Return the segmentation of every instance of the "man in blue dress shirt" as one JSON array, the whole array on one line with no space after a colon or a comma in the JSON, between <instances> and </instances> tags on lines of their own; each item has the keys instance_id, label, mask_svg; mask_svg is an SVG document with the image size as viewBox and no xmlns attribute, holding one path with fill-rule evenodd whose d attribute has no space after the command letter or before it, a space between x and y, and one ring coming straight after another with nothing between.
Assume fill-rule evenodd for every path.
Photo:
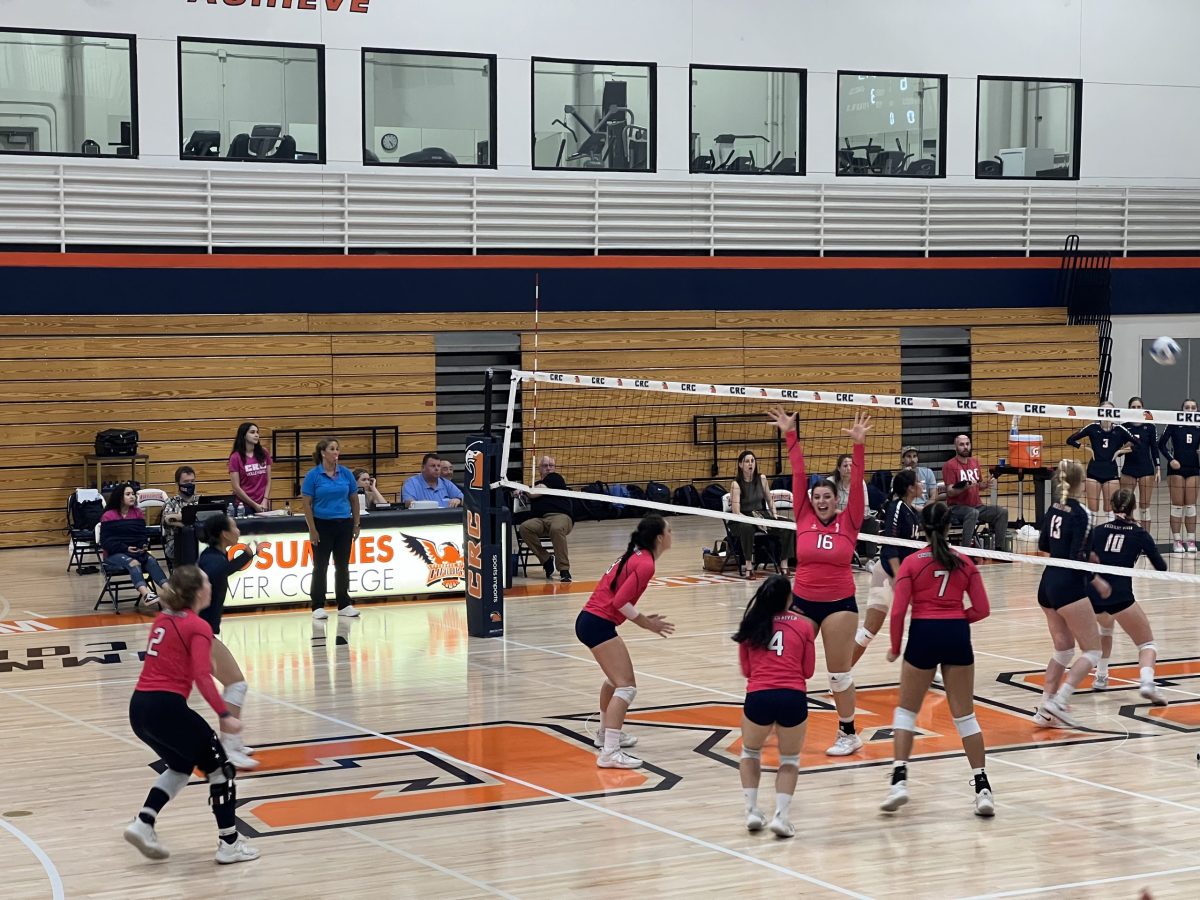
<instances>
[{"instance_id":1,"label":"man in blue dress shirt","mask_svg":"<svg viewBox=\"0 0 1200 900\"><path fill-rule=\"evenodd\" d=\"M463 493L451 480L441 477L441 460L436 453L425 453L422 462L422 471L406 480L403 486L402 499L405 508L411 508L415 501L436 501L441 508L452 508L462 506Z\"/></svg>"}]
</instances>

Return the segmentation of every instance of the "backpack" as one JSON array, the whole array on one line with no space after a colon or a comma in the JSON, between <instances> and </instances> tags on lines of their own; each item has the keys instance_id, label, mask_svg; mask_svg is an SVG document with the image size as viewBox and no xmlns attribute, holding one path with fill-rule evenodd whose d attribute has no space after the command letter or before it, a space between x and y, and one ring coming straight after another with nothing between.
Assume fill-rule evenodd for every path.
<instances>
[{"instance_id":1,"label":"backpack","mask_svg":"<svg viewBox=\"0 0 1200 900\"><path fill-rule=\"evenodd\" d=\"M139 435L136 430L128 429L107 429L96 434L94 446L95 455L99 457L130 456L137 454Z\"/></svg>"},{"instance_id":2,"label":"backpack","mask_svg":"<svg viewBox=\"0 0 1200 900\"><path fill-rule=\"evenodd\" d=\"M89 541L94 539L95 526L99 524L105 508L105 501L99 496L81 500L80 491L75 491L70 496L68 503L68 527L73 536L77 531L81 538ZM94 491L86 491L84 497L97 493Z\"/></svg>"},{"instance_id":3,"label":"backpack","mask_svg":"<svg viewBox=\"0 0 1200 900\"><path fill-rule=\"evenodd\" d=\"M723 510L723 498L728 492L722 485L713 483L707 486L703 491L701 495L701 507L719 512Z\"/></svg>"},{"instance_id":4,"label":"backpack","mask_svg":"<svg viewBox=\"0 0 1200 900\"><path fill-rule=\"evenodd\" d=\"M608 486L608 492L609 496L620 499L630 497L629 493L628 486L624 484L613 484ZM626 506L622 503L611 503L609 507L611 515L619 518L625 514Z\"/></svg>"},{"instance_id":5,"label":"backpack","mask_svg":"<svg viewBox=\"0 0 1200 900\"><path fill-rule=\"evenodd\" d=\"M672 501L675 505L687 507L697 508L702 506L700 495L694 485L688 484L677 488L672 497Z\"/></svg>"},{"instance_id":6,"label":"backpack","mask_svg":"<svg viewBox=\"0 0 1200 900\"><path fill-rule=\"evenodd\" d=\"M792 490L792 475L781 474L774 477L770 483L771 490Z\"/></svg>"},{"instance_id":7,"label":"backpack","mask_svg":"<svg viewBox=\"0 0 1200 900\"><path fill-rule=\"evenodd\" d=\"M637 500L646 500L646 495L638 485L631 484L621 486L626 488L628 497ZM624 506L623 517L641 517L647 512L646 508L633 505Z\"/></svg>"},{"instance_id":8,"label":"backpack","mask_svg":"<svg viewBox=\"0 0 1200 900\"><path fill-rule=\"evenodd\" d=\"M582 514L581 518L585 520L589 519L600 520L612 518L616 515L611 505L607 502L583 500L580 504ZM581 488L582 493L609 495L609 487L603 481L594 481Z\"/></svg>"},{"instance_id":9,"label":"backpack","mask_svg":"<svg viewBox=\"0 0 1200 900\"><path fill-rule=\"evenodd\" d=\"M646 499L657 503L668 504L671 502L671 492L668 486L662 482L652 481L648 483L646 491Z\"/></svg>"}]
</instances>

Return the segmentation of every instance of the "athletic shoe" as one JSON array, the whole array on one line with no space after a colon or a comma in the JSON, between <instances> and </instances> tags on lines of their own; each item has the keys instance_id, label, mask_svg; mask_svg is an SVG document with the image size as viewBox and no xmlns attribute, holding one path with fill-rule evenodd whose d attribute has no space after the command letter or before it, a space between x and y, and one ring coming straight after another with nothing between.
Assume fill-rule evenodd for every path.
<instances>
[{"instance_id":1,"label":"athletic shoe","mask_svg":"<svg viewBox=\"0 0 1200 900\"><path fill-rule=\"evenodd\" d=\"M1172 547L1172 553L1181 554L1185 552L1185 549L1182 541L1178 540L1174 540Z\"/></svg>"},{"instance_id":2,"label":"athletic shoe","mask_svg":"<svg viewBox=\"0 0 1200 900\"><path fill-rule=\"evenodd\" d=\"M990 788L983 788L977 791L975 799L975 815L982 817L992 817L995 813L995 809L994 800Z\"/></svg>"},{"instance_id":3,"label":"athletic shoe","mask_svg":"<svg viewBox=\"0 0 1200 900\"><path fill-rule=\"evenodd\" d=\"M146 823L139 818L135 818L133 822L127 826L124 832L124 837L126 841L136 847L146 858L159 860L169 858L170 852L164 845L159 842L154 826Z\"/></svg>"},{"instance_id":4,"label":"athletic shoe","mask_svg":"<svg viewBox=\"0 0 1200 900\"><path fill-rule=\"evenodd\" d=\"M1072 714L1069 706L1061 703L1054 697L1049 697L1044 700L1042 710L1047 714L1058 720L1069 727L1077 727L1077 723Z\"/></svg>"},{"instance_id":5,"label":"athletic shoe","mask_svg":"<svg viewBox=\"0 0 1200 900\"><path fill-rule=\"evenodd\" d=\"M764 813L760 810L756 808L747 812L746 817L746 827L748 831L753 832L761 831L765 826L767 821Z\"/></svg>"},{"instance_id":6,"label":"athletic shoe","mask_svg":"<svg viewBox=\"0 0 1200 900\"><path fill-rule=\"evenodd\" d=\"M1099 690L1106 690L1109 686L1109 672L1095 673L1092 688Z\"/></svg>"},{"instance_id":7,"label":"athletic shoe","mask_svg":"<svg viewBox=\"0 0 1200 900\"><path fill-rule=\"evenodd\" d=\"M634 769L642 766L644 761L621 750L611 752L603 751L598 755L596 765L602 768Z\"/></svg>"},{"instance_id":8,"label":"athletic shoe","mask_svg":"<svg viewBox=\"0 0 1200 900\"><path fill-rule=\"evenodd\" d=\"M551 578L555 569L555 561L552 555L546 562L542 564L547 579Z\"/></svg>"},{"instance_id":9,"label":"athletic shoe","mask_svg":"<svg viewBox=\"0 0 1200 900\"><path fill-rule=\"evenodd\" d=\"M253 756L257 753L257 749L243 744L239 748L242 753L248 756Z\"/></svg>"},{"instance_id":10,"label":"athletic shoe","mask_svg":"<svg viewBox=\"0 0 1200 900\"><path fill-rule=\"evenodd\" d=\"M142 599L142 604L147 606L154 605L161 605L161 600L155 591L151 590Z\"/></svg>"},{"instance_id":11,"label":"athletic shoe","mask_svg":"<svg viewBox=\"0 0 1200 900\"><path fill-rule=\"evenodd\" d=\"M260 857L260 851L251 845L243 836L239 835L236 841L232 844L219 839L215 860L219 864L225 865L254 860Z\"/></svg>"},{"instance_id":12,"label":"athletic shoe","mask_svg":"<svg viewBox=\"0 0 1200 900\"><path fill-rule=\"evenodd\" d=\"M562 583L571 583L573 580L571 574L568 570L560 570L560 579Z\"/></svg>"},{"instance_id":13,"label":"athletic shoe","mask_svg":"<svg viewBox=\"0 0 1200 900\"><path fill-rule=\"evenodd\" d=\"M941 669L939 666L935 671L932 681L932 684L942 687L944 686L943 681Z\"/></svg>"},{"instance_id":14,"label":"athletic shoe","mask_svg":"<svg viewBox=\"0 0 1200 900\"><path fill-rule=\"evenodd\" d=\"M1197 553L1197 545L1194 540L1190 540L1186 542L1186 553Z\"/></svg>"},{"instance_id":15,"label":"athletic shoe","mask_svg":"<svg viewBox=\"0 0 1200 900\"><path fill-rule=\"evenodd\" d=\"M620 741L620 749L631 748L637 745L638 741L638 737L634 735L622 731ZM603 740L599 732L592 743L597 748L603 748Z\"/></svg>"},{"instance_id":16,"label":"athletic shoe","mask_svg":"<svg viewBox=\"0 0 1200 900\"><path fill-rule=\"evenodd\" d=\"M792 838L795 833L795 829L788 819L776 813L770 822L768 827L774 834L781 838Z\"/></svg>"},{"instance_id":17,"label":"athletic shoe","mask_svg":"<svg viewBox=\"0 0 1200 900\"><path fill-rule=\"evenodd\" d=\"M892 784L888 795L879 807L882 811L889 812L894 812L907 803L909 799L909 795L905 781L901 781L894 784Z\"/></svg>"},{"instance_id":18,"label":"athletic shoe","mask_svg":"<svg viewBox=\"0 0 1200 900\"><path fill-rule=\"evenodd\" d=\"M339 617L354 618L360 616L360 613L352 604L339 609L337 613Z\"/></svg>"},{"instance_id":19,"label":"athletic shoe","mask_svg":"<svg viewBox=\"0 0 1200 900\"><path fill-rule=\"evenodd\" d=\"M1144 682L1140 685L1139 692L1140 696L1151 701L1154 706L1167 706L1168 702L1156 684L1152 682Z\"/></svg>"},{"instance_id":20,"label":"athletic shoe","mask_svg":"<svg viewBox=\"0 0 1200 900\"><path fill-rule=\"evenodd\" d=\"M326 620L328 616L327 612L322 608L312 610L312 617L314 620L321 621Z\"/></svg>"},{"instance_id":21,"label":"athletic shoe","mask_svg":"<svg viewBox=\"0 0 1200 900\"><path fill-rule=\"evenodd\" d=\"M826 755L831 756L848 756L862 749L863 745L860 737L856 734L847 734L843 732L839 732L837 739L834 744L826 750Z\"/></svg>"},{"instance_id":22,"label":"athletic shoe","mask_svg":"<svg viewBox=\"0 0 1200 900\"><path fill-rule=\"evenodd\" d=\"M1036 726L1053 728L1064 727L1061 722L1041 709L1037 709L1033 715L1032 720Z\"/></svg>"},{"instance_id":23,"label":"athletic shoe","mask_svg":"<svg viewBox=\"0 0 1200 900\"><path fill-rule=\"evenodd\" d=\"M221 740L222 746L229 761L238 769L249 770L259 767L259 762L242 752L236 736L223 736Z\"/></svg>"}]
</instances>

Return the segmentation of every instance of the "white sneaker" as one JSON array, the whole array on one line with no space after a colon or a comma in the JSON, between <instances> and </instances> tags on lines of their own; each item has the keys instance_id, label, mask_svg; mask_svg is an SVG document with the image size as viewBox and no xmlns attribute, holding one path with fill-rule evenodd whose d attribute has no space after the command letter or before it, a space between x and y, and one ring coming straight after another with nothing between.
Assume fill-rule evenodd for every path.
<instances>
[{"instance_id":1,"label":"white sneaker","mask_svg":"<svg viewBox=\"0 0 1200 900\"><path fill-rule=\"evenodd\" d=\"M351 604L346 607L338 609L338 616L343 617L352 618L360 616L360 612Z\"/></svg>"},{"instance_id":2,"label":"white sneaker","mask_svg":"<svg viewBox=\"0 0 1200 900\"><path fill-rule=\"evenodd\" d=\"M888 795L879 807L882 811L889 812L894 812L907 803L909 799L909 794L907 790L906 782L902 781L892 784Z\"/></svg>"},{"instance_id":3,"label":"white sneaker","mask_svg":"<svg viewBox=\"0 0 1200 900\"><path fill-rule=\"evenodd\" d=\"M1139 692L1140 696L1151 701L1154 706L1167 706L1168 702L1157 685L1152 682L1144 682L1140 685Z\"/></svg>"},{"instance_id":4,"label":"white sneaker","mask_svg":"<svg viewBox=\"0 0 1200 900\"><path fill-rule=\"evenodd\" d=\"M1032 720L1035 725L1039 727L1057 728L1064 727L1063 723L1042 709L1037 709L1033 715Z\"/></svg>"},{"instance_id":5,"label":"white sneaker","mask_svg":"<svg viewBox=\"0 0 1200 900\"><path fill-rule=\"evenodd\" d=\"M1098 690L1106 690L1109 686L1109 672L1095 673L1092 688Z\"/></svg>"},{"instance_id":6,"label":"white sneaker","mask_svg":"<svg viewBox=\"0 0 1200 900\"><path fill-rule=\"evenodd\" d=\"M248 746L243 743L239 748L242 753L248 756L254 756L257 752L256 748Z\"/></svg>"},{"instance_id":7,"label":"white sneaker","mask_svg":"<svg viewBox=\"0 0 1200 900\"><path fill-rule=\"evenodd\" d=\"M637 745L638 741L638 737L634 735L622 731L619 745L621 749L631 748ZM602 749L604 744L601 734L598 733L593 742L595 747Z\"/></svg>"},{"instance_id":8,"label":"white sneaker","mask_svg":"<svg viewBox=\"0 0 1200 900\"><path fill-rule=\"evenodd\" d=\"M1071 712L1070 707L1060 703L1055 697L1048 697L1043 702L1042 711L1046 714L1058 720L1062 723L1069 727L1077 727L1077 722L1074 718Z\"/></svg>"},{"instance_id":9,"label":"white sneaker","mask_svg":"<svg viewBox=\"0 0 1200 900\"><path fill-rule=\"evenodd\" d=\"M763 829L767 821L764 813L760 810L756 808L747 812L746 817L746 827L749 832L757 832Z\"/></svg>"},{"instance_id":10,"label":"white sneaker","mask_svg":"<svg viewBox=\"0 0 1200 900\"><path fill-rule=\"evenodd\" d=\"M942 673L939 666L935 671L932 681L933 684L940 687L944 686L943 682Z\"/></svg>"},{"instance_id":11,"label":"white sneaker","mask_svg":"<svg viewBox=\"0 0 1200 900\"><path fill-rule=\"evenodd\" d=\"M242 751L235 736L223 736L221 740L222 746L229 761L238 769L249 770L259 767L259 762Z\"/></svg>"},{"instance_id":12,"label":"white sneaker","mask_svg":"<svg viewBox=\"0 0 1200 900\"><path fill-rule=\"evenodd\" d=\"M243 836L239 835L236 841L231 844L218 838L218 847L215 856L215 861L219 864L225 865L254 860L260 857L260 851L251 845Z\"/></svg>"},{"instance_id":13,"label":"white sneaker","mask_svg":"<svg viewBox=\"0 0 1200 900\"><path fill-rule=\"evenodd\" d=\"M790 838L794 836L795 830L793 826L787 818L776 813L770 822L768 827L774 834L781 838Z\"/></svg>"},{"instance_id":14,"label":"white sneaker","mask_svg":"<svg viewBox=\"0 0 1200 900\"><path fill-rule=\"evenodd\" d=\"M976 793L975 804L975 815L983 817L992 817L995 813L995 809L994 800L990 789L984 788Z\"/></svg>"},{"instance_id":15,"label":"white sneaker","mask_svg":"<svg viewBox=\"0 0 1200 900\"><path fill-rule=\"evenodd\" d=\"M1174 540L1172 547L1172 553L1181 554L1185 552L1185 550L1183 542L1179 540Z\"/></svg>"},{"instance_id":16,"label":"white sneaker","mask_svg":"<svg viewBox=\"0 0 1200 900\"><path fill-rule=\"evenodd\" d=\"M134 846L145 856L150 859L167 859L170 855L169 850L159 842L154 826L144 822L138 817L133 822L127 826L124 832L124 837L126 841Z\"/></svg>"},{"instance_id":17,"label":"white sneaker","mask_svg":"<svg viewBox=\"0 0 1200 900\"><path fill-rule=\"evenodd\" d=\"M151 590L142 599L142 604L146 606L157 605L161 606L161 600L155 591Z\"/></svg>"},{"instance_id":18,"label":"white sneaker","mask_svg":"<svg viewBox=\"0 0 1200 900\"><path fill-rule=\"evenodd\" d=\"M826 755L831 756L848 756L862 749L863 745L860 737L856 734L847 734L843 732L839 732L837 739L834 744L826 750Z\"/></svg>"},{"instance_id":19,"label":"white sneaker","mask_svg":"<svg viewBox=\"0 0 1200 900\"><path fill-rule=\"evenodd\" d=\"M1197 543L1193 540L1188 540L1185 545L1187 553L1197 553Z\"/></svg>"},{"instance_id":20,"label":"white sneaker","mask_svg":"<svg viewBox=\"0 0 1200 900\"><path fill-rule=\"evenodd\" d=\"M596 765L602 768L634 769L642 766L644 761L621 750L611 752L602 752L598 755Z\"/></svg>"},{"instance_id":21,"label":"white sneaker","mask_svg":"<svg viewBox=\"0 0 1200 900\"><path fill-rule=\"evenodd\" d=\"M312 611L312 618L315 620L320 621L327 620L328 616L327 612L323 608L319 608Z\"/></svg>"}]
</instances>

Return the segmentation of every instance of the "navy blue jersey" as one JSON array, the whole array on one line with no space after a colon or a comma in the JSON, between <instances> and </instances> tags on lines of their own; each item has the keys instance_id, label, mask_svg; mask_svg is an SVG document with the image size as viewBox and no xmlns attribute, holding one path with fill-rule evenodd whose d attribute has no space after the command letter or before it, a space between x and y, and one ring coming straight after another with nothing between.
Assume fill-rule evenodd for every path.
<instances>
[{"instance_id":1,"label":"navy blue jersey","mask_svg":"<svg viewBox=\"0 0 1200 900\"><path fill-rule=\"evenodd\" d=\"M921 533L919 515L911 506L899 499L892 499L884 506L883 527L882 532L884 536L913 540L920 540ZM881 559L893 561L888 574L894 574L900 563L916 550L912 548L883 544L881 551Z\"/></svg>"},{"instance_id":2,"label":"navy blue jersey","mask_svg":"<svg viewBox=\"0 0 1200 900\"><path fill-rule=\"evenodd\" d=\"M1168 568L1151 535L1131 520L1119 518L1099 526L1091 533L1090 550L1101 564L1125 568L1133 568L1141 556L1145 555L1157 571L1164 571ZM1132 597L1132 580L1129 576L1102 575L1111 585L1114 597L1123 596Z\"/></svg>"},{"instance_id":3,"label":"navy blue jersey","mask_svg":"<svg viewBox=\"0 0 1200 900\"><path fill-rule=\"evenodd\" d=\"M1137 439L1121 425L1114 425L1107 430L1099 423L1092 423L1068 437L1066 443L1075 448L1080 448L1082 437L1089 440L1094 460L1103 463L1112 463L1118 450L1127 442L1137 447Z\"/></svg>"},{"instance_id":4,"label":"navy blue jersey","mask_svg":"<svg viewBox=\"0 0 1200 900\"><path fill-rule=\"evenodd\" d=\"M1090 519L1087 511L1077 499L1069 498L1065 504L1055 503L1046 513L1042 523L1039 541L1039 549L1050 554L1052 558L1082 561L1087 560L1088 537L1090 530Z\"/></svg>"},{"instance_id":5,"label":"navy blue jersey","mask_svg":"<svg viewBox=\"0 0 1200 900\"><path fill-rule=\"evenodd\" d=\"M1166 427L1159 442L1159 448L1164 458L1169 461L1178 460L1182 469L1195 469L1200 467L1200 426L1171 424Z\"/></svg>"},{"instance_id":6,"label":"navy blue jersey","mask_svg":"<svg viewBox=\"0 0 1200 900\"><path fill-rule=\"evenodd\" d=\"M1122 425L1135 439L1131 452L1124 457L1124 466L1134 471L1151 471L1160 466L1160 461L1158 449L1158 436L1155 424L1151 422L1123 423Z\"/></svg>"}]
</instances>

